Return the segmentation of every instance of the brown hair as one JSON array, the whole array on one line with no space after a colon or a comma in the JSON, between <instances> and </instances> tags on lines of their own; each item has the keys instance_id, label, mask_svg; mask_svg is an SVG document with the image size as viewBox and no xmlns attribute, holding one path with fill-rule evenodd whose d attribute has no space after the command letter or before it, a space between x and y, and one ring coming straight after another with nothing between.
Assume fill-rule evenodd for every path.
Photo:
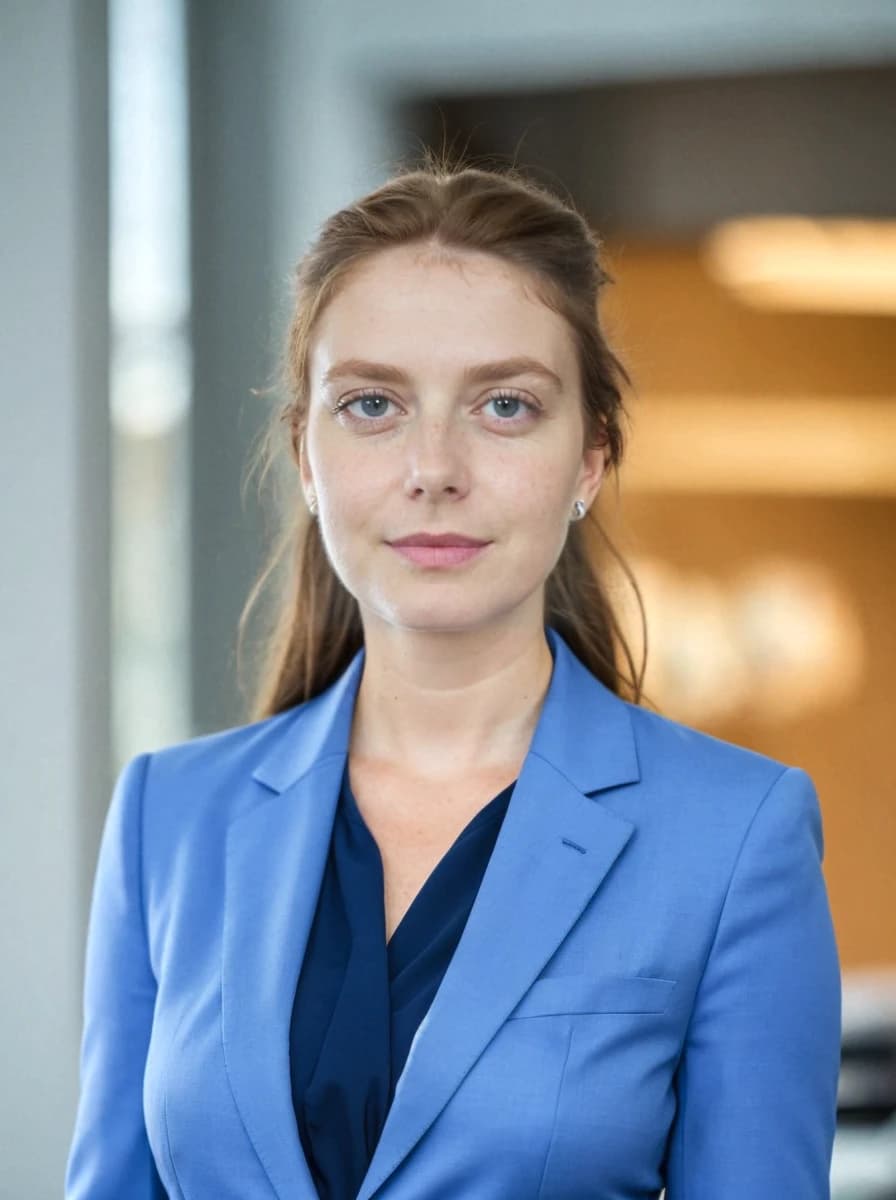
<instances>
[{"instance_id":1,"label":"brown hair","mask_svg":"<svg viewBox=\"0 0 896 1200\"><path fill-rule=\"evenodd\" d=\"M618 469L623 450L621 381L632 384L626 370L607 345L598 320L598 291L611 277L600 263L600 242L575 207L511 167L490 170L452 164L427 152L421 165L399 171L379 187L329 217L295 271L295 300L286 340L282 379L290 399L271 420L256 462L264 462L262 481L287 440L293 465L299 466L299 442L307 417L309 394L307 370L314 323L352 268L384 248L415 243L494 255L527 271L542 301L567 320L577 344L587 440L607 447L607 469ZM282 506L280 536L244 607L239 623L238 662L246 620L262 590L274 572L286 570L263 641L249 719L260 720L313 697L335 680L364 642L358 603L341 582L329 562L316 520L309 519L298 486L299 472L290 467L293 496ZM565 546L545 585L545 623L554 626L592 673L617 694L641 704L647 645L643 603L633 575L590 510L587 520L571 523ZM639 674L614 612L585 529L589 524L633 586L641 616L644 652ZM620 669L619 658L626 660L627 674Z\"/></svg>"}]
</instances>

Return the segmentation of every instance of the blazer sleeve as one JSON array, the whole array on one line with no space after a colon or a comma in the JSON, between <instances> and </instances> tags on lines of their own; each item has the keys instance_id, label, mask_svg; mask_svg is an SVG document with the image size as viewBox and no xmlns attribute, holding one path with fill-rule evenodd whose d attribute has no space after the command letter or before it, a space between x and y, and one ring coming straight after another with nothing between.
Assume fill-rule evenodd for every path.
<instances>
[{"instance_id":1,"label":"blazer sleeve","mask_svg":"<svg viewBox=\"0 0 896 1200\"><path fill-rule=\"evenodd\" d=\"M94 880L85 954L84 1015L80 1055L80 1094L65 1178L65 1200L158 1200L165 1197L146 1136L142 1100L144 1068L153 1019L157 983L150 964L142 904L140 856L143 792L150 756L143 753L127 763L117 779L104 826Z\"/></svg>"},{"instance_id":2,"label":"blazer sleeve","mask_svg":"<svg viewBox=\"0 0 896 1200\"><path fill-rule=\"evenodd\" d=\"M829 1200L841 1043L841 983L839 957L821 864L824 855L822 820L815 788L806 771L786 767L759 805L741 845L698 990L676 1076L678 1107L667 1147L666 1200L754 1200L758 1197L786 1197L790 1200Z\"/></svg>"}]
</instances>

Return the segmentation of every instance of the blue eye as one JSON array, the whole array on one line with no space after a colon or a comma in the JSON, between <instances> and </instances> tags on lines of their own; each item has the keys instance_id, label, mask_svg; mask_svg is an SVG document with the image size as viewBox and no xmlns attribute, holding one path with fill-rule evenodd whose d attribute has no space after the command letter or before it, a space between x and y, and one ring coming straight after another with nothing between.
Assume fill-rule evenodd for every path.
<instances>
[{"instance_id":1,"label":"blue eye","mask_svg":"<svg viewBox=\"0 0 896 1200\"><path fill-rule=\"evenodd\" d=\"M373 392L361 394L341 407L349 408L357 403L363 406L362 410L367 417L376 418L384 415L383 411L375 411L371 412L369 406L374 406L375 402L379 402L381 406L386 406L392 401L382 393Z\"/></svg>"},{"instance_id":2,"label":"blue eye","mask_svg":"<svg viewBox=\"0 0 896 1200\"><path fill-rule=\"evenodd\" d=\"M360 394L343 401L332 410L336 415L346 410L351 421L358 424L374 425L386 418L388 405L394 402L382 392L371 390ZM503 391L489 397L484 406L494 403L499 424L510 426L523 424L538 417L541 411L540 407L513 392ZM360 405L363 417L350 411ZM527 412L523 417L518 416L521 407Z\"/></svg>"},{"instance_id":3,"label":"blue eye","mask_svg":"<svg viewBox=\"0 0 896 1200\"><path fill-rule=\"evenodd\" d=\"M519 410L520 406L529 410L532 415L537 414L538 410L535 405L526 401L520 396L511 392L502 392L490 397L486 404L496 404L496 410L502 418L514 417ZM508 404L512 411L508 412Z\"/></svg>"}]
</instances>

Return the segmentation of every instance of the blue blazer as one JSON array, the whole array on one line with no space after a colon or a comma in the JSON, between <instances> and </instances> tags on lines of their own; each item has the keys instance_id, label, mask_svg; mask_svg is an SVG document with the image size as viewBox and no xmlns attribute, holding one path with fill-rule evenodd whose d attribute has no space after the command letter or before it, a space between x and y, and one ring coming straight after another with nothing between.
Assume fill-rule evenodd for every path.
<instances>
[{"instance_id":1,"label":"blue blazer","mask_svg":"<svg viewBox=\"0 0 896 1200\"><path fill-rule=\"evenodd\" d=\"M555 629L546 627L555 665L540 718L463 936L416 1036L358 1200L509 1200L648 1200L665 1188L666 1200L817 1200L828 1198L840 1052L841 990L838 954L823 874L822 820L814 786L806 773L618 699L590 673ZM103 834L88 930L80 1099L65 1183L68 1200L137 1200L166 1192L174 1200L316 1200L292 1107L288 1055L291 1006L327 854L364 650L323 694L270 718L138 756L119 775Z\"/></svg>"}]
</instances>

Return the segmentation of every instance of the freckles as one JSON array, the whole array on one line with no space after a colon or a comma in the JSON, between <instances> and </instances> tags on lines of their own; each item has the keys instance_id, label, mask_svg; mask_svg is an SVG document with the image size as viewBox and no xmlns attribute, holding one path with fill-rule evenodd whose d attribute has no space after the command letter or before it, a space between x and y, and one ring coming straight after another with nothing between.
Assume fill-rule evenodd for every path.
<instances>
[{"instance_id":1,"label":"freckles","mask_svg":"<svg viewBox=\"0 0 896 1200\"><path fill-rule=\"evenodd\" d=\"M532 513L543 520L547 514L543 511L557 506L557 485L551 464L520 462L518 457L501 455L491 457L489 462L478 465L474 477L481 493L487 493L494 497L494 502L503 512Z\"/></svg>"},{"instance_id":2,"label":"freckles","mask_svg":"<svg viewBox=\"0 0 896 1200\"><path fill-rule=\"evenodd\" d=\"M368 518L376 516L382 497L382 492L375 487L369 486L370 480L365 480L366 487L355 485L347 487L344 482L339 484L340 497L338 503L340 512L346 516L351 518L352 524L367 523Z\"/></svg>"},{"instance_id":3,"label":"freckles","mask_svg":"<svg viewBox=\"0 0 896 1200\"><path fill-rule=\"evenodd\" d=\"M533 510L546 523L552 522L559 506L559 498L555 478L544 475L535 479L530 479L524 493L527 507Z\"/></svg>"}]
</instances>

